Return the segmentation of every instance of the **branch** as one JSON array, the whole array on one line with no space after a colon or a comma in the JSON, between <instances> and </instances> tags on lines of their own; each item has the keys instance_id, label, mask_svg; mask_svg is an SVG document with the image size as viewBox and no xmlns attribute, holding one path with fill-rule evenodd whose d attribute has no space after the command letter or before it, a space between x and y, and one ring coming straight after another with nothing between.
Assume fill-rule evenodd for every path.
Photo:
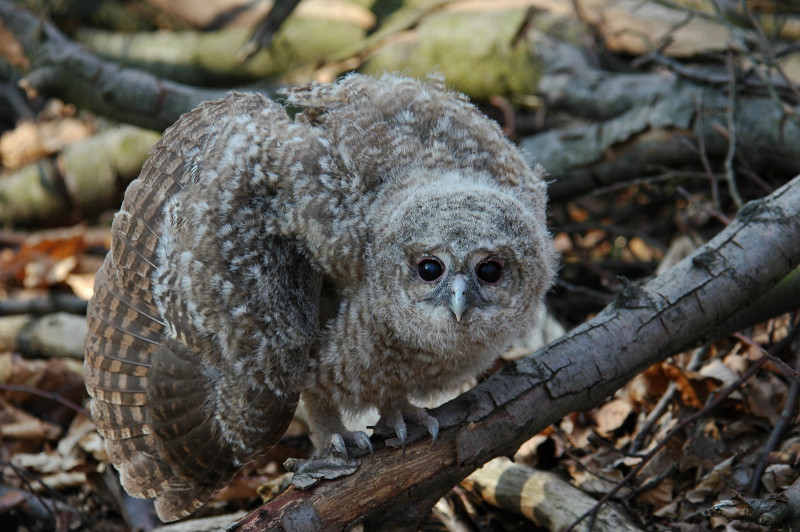
<instances>
[{"instance_id":1,"label":"branch","mask_svg":"<svg viewBox=\"0 0 800 532\"><path fill-rule=\"evenodd\" d=\"M365 26L372 23L371 13L351 4L356 11L354 15L338 12L314 14L302 17L303 8L284 25L269 48L260 51L244 63L240 59L251 32L245 27L235 27L212 31L170 31L122 33L105 30L82 28L75 32L74 37L100 56L175 81L196 85L215 85L228 86L232 83L262 82L266 78L273 78L297 69L310 69L336 55L343 49L351 48L362 43L366 32Z\"/></svg>"},{"instance_id":2,"label":"branch","mask_svg":"<svg viewBox=\"0 0 800 532\"><path fill-rule=\"evenodd\" d=\"M462 482L461 486L474 492L478 492L483 500L495 506L523 515L545 530L565 530L585 512L593 509L597 501L556 473L537 470L527 466L515 463L505 457L499 457L490 461ZM611 505L606 505L598 511L597 524L600 530L613 530L617 532L636 532L640 531L623 513L618 511Z\"/></svg>"},{"instance_id":3,"label":"branch","mask_svg":"<svg viewBox=\"0 0 800 532\"><path fill-rule=\"evenodd\" d=\"M86 321L84 317L62 312L42 316L20 315L0 317L0 350L7 352L17 352L30 357L63 357L82 360L84 355L83 340L87 331Z\"/></svg>"},{"instance_id":4,"label":"branch","mask_svg":"<svg viewBox=\"0 0 800 532\"><path fill-rule=\"evenodd\" d=\"M683 166L697 166L701 160L698 146L703 146L709 157L722 160L735 148L736 157L742 157L753 171L761 169L795 175L800 171L800 157L796 148L800 143L800 106L792 106L757 93L739 91L735 108L731 109L729 96L724 88L689 80L671 72L644 74L621 74L599 70L591 66L577 47L542 36L531 38L531 44L545 70L536 88L550 111L561 111L590 124L569 128L555 129L524 139L521 144L555 179L548 189L551 200L557 201L589 192L601 187Z\"/></svg>"},{"instance_id":5,"label":"branch","mask_svg":"<svg viewBox=\"0 0 800 532\"><path fill-rule=\"evenodd\" d=\"M6 0L0 0L0 21L14 36L22 47L29 64L28 74L24 81L27 87L74 104L79 107L124 122L155 130L162 130L174 122L180 115L207 100L221 98L227 91L197 88L161 79L146 73L101 60L81 46L68 39L51 24L41 20L27 11Z\"/></svg>"},{"instance_id":6,"label":"branch","mask_svg":"<svg viewBox=\"0 0 800 532\"><path fill-rule=\"evenodd\" d=\"M339 530L361 522L412 528L427 510L419 501L433 502L475 469L495 457L512 454L522 443L571 411L591 409L646 367L706 339L709 330L725 331L727 320L767 292L800 264L800 175L768 197L746 205L727 228L685 260L645 285L628 287L615 302L594 318L535 354L511 364L475 388L433 411L442 426L438 442L432 447L426 438L407 446L404 454L400 449L381 449L352 475L335 481L326 481L308 491L290 490L247 516L228 530L250 531L277 528L288 530Z\"/></svg>"}]
</instances>

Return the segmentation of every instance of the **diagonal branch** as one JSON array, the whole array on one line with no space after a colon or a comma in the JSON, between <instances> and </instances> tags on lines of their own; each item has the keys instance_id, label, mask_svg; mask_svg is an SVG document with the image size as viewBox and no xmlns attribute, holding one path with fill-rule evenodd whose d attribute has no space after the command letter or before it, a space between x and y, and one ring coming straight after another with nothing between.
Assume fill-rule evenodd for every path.
<instances>
[{"instance_id":1,"label":"diagonal branch","mask_svg":"<svg viewBox=\"0 0 800 532\"><path fill-rule=\"evenodd\" d=\"M741 311L765 294L800 265L800 175L768 197L748 203L728 227L707 244L664 274L641 286L630 286L602 313L530 357L512 363L480 385L433 411L443 425L439 440L432 448L426 438L406 447L405 457L400 449L382 449L348 478L324 482L309 491L290 490L247 516L229 530L303 529L338 530L362 522L412 529L427 509L419 500L430 504L470 473L495 456L512 454L523 442L568 413L593 407L646 367L706 339L712 330L719 335L733 332L726 324L730 319L741 327ZM783 313L798 303L785 302L788 308L771 307L759 319Z\"/></svg>"}]
</instances>

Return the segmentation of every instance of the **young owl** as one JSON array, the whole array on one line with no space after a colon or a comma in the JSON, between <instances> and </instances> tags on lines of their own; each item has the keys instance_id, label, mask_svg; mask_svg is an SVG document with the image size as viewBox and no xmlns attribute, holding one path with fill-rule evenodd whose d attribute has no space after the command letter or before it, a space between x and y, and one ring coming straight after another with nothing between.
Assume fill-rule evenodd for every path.
<instances>
[{"instance_id":1,"label":"young owl","mask_svg":"<svg viewBox=\"0 0 800 532\"><path fill-rule=\"evenodd\" d=\"M388 75L379 79L351 74L335 84L314 84L286 91L288 102L304 111L292 120L283 107L259 95L235 93L189 112L164 133L138 179L131 184L112 226L112 248L97 276L89 312L85 374L92 414L126 490L133 496L155 498L158 517L168 522L193 512L242 465L263 454L281 438L301 399L305 402L313 441L318 449L345 443L367 446L366 434L346 432L341 417L376 407L385 423L404 441L407 420L425 425L435 439L439 426L431 415L410 403L457 385L487 368L496 356L535 325L554 273L554 254L545 223L546 192L542 169L529 167L498 126L438 79L422 81Z\"/></svg>"}]
</instances>

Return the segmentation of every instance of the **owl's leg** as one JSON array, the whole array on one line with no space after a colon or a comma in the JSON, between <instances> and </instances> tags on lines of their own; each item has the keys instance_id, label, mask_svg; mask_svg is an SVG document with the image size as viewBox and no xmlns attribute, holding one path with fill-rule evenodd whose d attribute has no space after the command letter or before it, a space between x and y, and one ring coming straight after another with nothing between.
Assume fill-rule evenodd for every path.
<instances>
[{"instance_id":1,"label":"owl's leg","mask_svg":"<svg viewBox=\"0 0 800 532\"><path fill-rule=\"evenodd\" d=\"M310 436L315 447L315 455L305 460L288 460L283 464L293 473L292 484L301 489L305 489L315 484L321 479L333 479L352 474L358 469L361 461L357 458L351 458L347 450L348 446L372 452L372 446L368 435L363 432L349 431L344 427L339 409L334 406L331 401L310 392L302 393L303 408L311 432Z\"/></svg>"},{"instance_id":2,"label":"owl's leg","mask_svg":"<svg viewBox=\"0 0 800 532\"><path fill-rule=\"evenodd\" d=\"M373 448L369 437L364 431L351 431L346 429L341 419L341 414L338 408L330 401L313 394L303 394L302 398L310 430L310 436L315 448L315 454L319 455L336 453L344 458L348 457L347 447L356 447L362 450L367 450L372 454Z\"/></svg>"},{"instance_id":3,"label":"owl's leg","mask_svg":"<svg viewBox=\"0 0 800 532\"><path fill-rule=\"evenodd\" d=\"M414 406L406 401L401 405L380 409L381 417L378 423L379 426L387 426L393 430L403 449L407 438L407 429L406 420L410 421L421 426L425 427L432 438L432 444L436 442L439 432L439 424L438 420L427 412L425 408Z\"/></svg>"}]
</instances>

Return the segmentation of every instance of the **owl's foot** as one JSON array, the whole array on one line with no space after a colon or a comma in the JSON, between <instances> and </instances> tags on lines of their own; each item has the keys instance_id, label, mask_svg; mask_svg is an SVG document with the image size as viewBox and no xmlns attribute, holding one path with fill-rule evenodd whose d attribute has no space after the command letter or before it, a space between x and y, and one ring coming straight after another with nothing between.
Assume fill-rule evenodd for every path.
<instances>
[{"instance_id":1,"label":"owl's foot","mask_svg":"<svg viewBox=\"0 0 800 532\"><path fill-rule=\"evenodd\" d=\"M439 432L439 424L438 420L427 412L424 408L408 405L407 407L391 411L387 413L383 412L377 426L388 426L394 433L404 451L408 435L406 420L410 421L421 426L425 427L432 438L432 446L437 441Z\"/></svg>"},{"instance_id":2,"label":"owl's foot","mask_svg":"<svg viewBox=\"0 0 800 532\"><path fill-rule=\"evenodd\" d=\"M361 431L342 431L331 436L327 451L320 455L303 460L289 459L283 463L288 471L294 472L291 483L301 489L305 489L315 484L321 479L334 479L354 473L360 464L359 456L351 456L347 449L356 447L362 451L368 451L372 456L373 450L369 436Z\"/></svg>"},{"instance_id":3,"label":"owl's foot","mask_svg":"<svg viewBox=\"0 0 800 532\"><path fill-rule=\"evenodd\" d=\"M312 486L322 479L330 480L355 473L360 464L360 459L330 453L325 455L301 460L292 458L288 459L284 462L284 467L293 474L291 483L301 489L306 489Z\"/></svg>"}]
</instances>

